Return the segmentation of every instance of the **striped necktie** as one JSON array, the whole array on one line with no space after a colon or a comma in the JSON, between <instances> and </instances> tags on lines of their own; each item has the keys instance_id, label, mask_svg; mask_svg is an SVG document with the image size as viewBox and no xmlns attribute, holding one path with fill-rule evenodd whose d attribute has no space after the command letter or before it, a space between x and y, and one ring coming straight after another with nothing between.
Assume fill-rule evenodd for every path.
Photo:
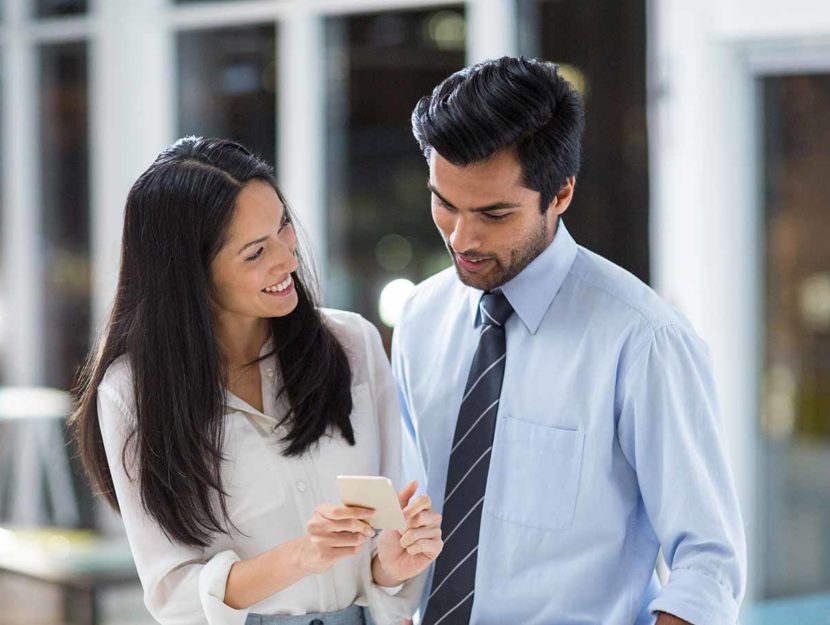
<instances>
[{"instance_id":1,"label":"striped necktie","mask_svg":"<svg viewBox=\"0 0 830 625\"><path fill-rule=\"evenodd\" d=\"M505 368L506 348L505 323L514 310L501 292L483 294L479 306L482 324L478 347L473 359L461 404L449 461L442 520L444 547L436 562L430 595L422 625L468 625L472 611L479 533L499 401Z\"/></svg>"}]
</instances>

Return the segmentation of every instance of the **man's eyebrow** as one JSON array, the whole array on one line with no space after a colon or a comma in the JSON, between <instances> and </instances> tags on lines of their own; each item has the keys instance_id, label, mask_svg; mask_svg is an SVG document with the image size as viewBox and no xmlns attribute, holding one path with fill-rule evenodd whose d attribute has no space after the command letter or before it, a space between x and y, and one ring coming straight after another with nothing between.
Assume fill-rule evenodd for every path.
<instances>
[{"instance_id":1,"label":"man's eyebrow","mask_svg":"<svg viewBox=\"0 0 830 625\"><path fill-rule=\"evenodd\" d=\"M491 211L518 208L522 205L519 204L507 202L497 202L486 206L471 208L469 212L487 212ZM440 194L430 182L427 182L428 189L441 200L441 202L450 208L458 210L455 206L448 201Z\"/></svg>"}]
</instances>

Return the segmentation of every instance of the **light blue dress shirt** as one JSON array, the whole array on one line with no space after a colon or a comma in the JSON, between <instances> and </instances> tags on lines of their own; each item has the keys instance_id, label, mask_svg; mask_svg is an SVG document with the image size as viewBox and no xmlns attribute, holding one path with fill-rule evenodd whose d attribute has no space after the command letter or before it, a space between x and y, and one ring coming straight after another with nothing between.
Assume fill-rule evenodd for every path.
<instances>
[{"instance_id":1,"label":"light blue dress shirt","mask_svg":"<svg viewBox=\"0 0 830 625\"><path fill-rule=\"evenodd\" d=\"M723 444L715 389L706 347L687 321L643 283L612 263L577 245L561 221L553 243L502 289L515 311L506 324L507 348L506 366L481 524L472 623L476 625L626 625L652 623L658 610L672 613L696 625L734 625L745 588L745 539L741 516ZM442 510L449 457L461 398L478 340L478 302L482 293L462 284L451 267L420 284L405 308L394 337L393 362L404 417L404 454L410 475L421 471L437 512ZM662 589L653 569L660 546L672 573Z\"/></svg>"}]
</instances>

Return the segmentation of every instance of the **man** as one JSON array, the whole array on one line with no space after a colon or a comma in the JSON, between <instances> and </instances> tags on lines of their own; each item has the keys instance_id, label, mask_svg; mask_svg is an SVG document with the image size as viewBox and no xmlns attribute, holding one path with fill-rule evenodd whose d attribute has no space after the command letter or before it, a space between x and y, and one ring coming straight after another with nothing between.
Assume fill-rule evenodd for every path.
<instances>
[{"instance_id":1,"label":"man","mask_svg":"<svg viewBox=\"0 0 830 625\"><path fill-rule=\"evenodd\" d=\"M417 104L412 117L413 131L428 160L432 215L455 265L420 284L404 310L394 337L393 360L407 430L425 472L427 490L442 518L444 550L436 562L421 611L423 625L528 625L735 624L745 585L745 540L739 508L721 440L713 380L705 346L686 320L634 276L574 243L561 218L574 196L584 118L581 99L551 63L504 57L467 68L447 78ZM662 589L653 569L660 546L672 573Z\"/></svg>"}]
</instances>

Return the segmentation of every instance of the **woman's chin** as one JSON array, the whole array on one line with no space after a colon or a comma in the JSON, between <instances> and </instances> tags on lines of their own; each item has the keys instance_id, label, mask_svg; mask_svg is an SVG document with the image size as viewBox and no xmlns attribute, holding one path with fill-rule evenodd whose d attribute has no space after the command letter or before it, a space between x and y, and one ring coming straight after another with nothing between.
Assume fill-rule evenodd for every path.
<instances>
[{"instance_id":1,"label":"woman's chin","mask_svg":"<svg viewBox=\"0 0 830 625\"><path fill-rule=\"evenodd\" d=\"M267 313L267 317L279 317L286 316L295 310L298 304L298 298L296 292L292 291L291 293L282 296L278 295L272 296L266 296L270 301L266 301Z\"/></svg>"}]
</instances>

